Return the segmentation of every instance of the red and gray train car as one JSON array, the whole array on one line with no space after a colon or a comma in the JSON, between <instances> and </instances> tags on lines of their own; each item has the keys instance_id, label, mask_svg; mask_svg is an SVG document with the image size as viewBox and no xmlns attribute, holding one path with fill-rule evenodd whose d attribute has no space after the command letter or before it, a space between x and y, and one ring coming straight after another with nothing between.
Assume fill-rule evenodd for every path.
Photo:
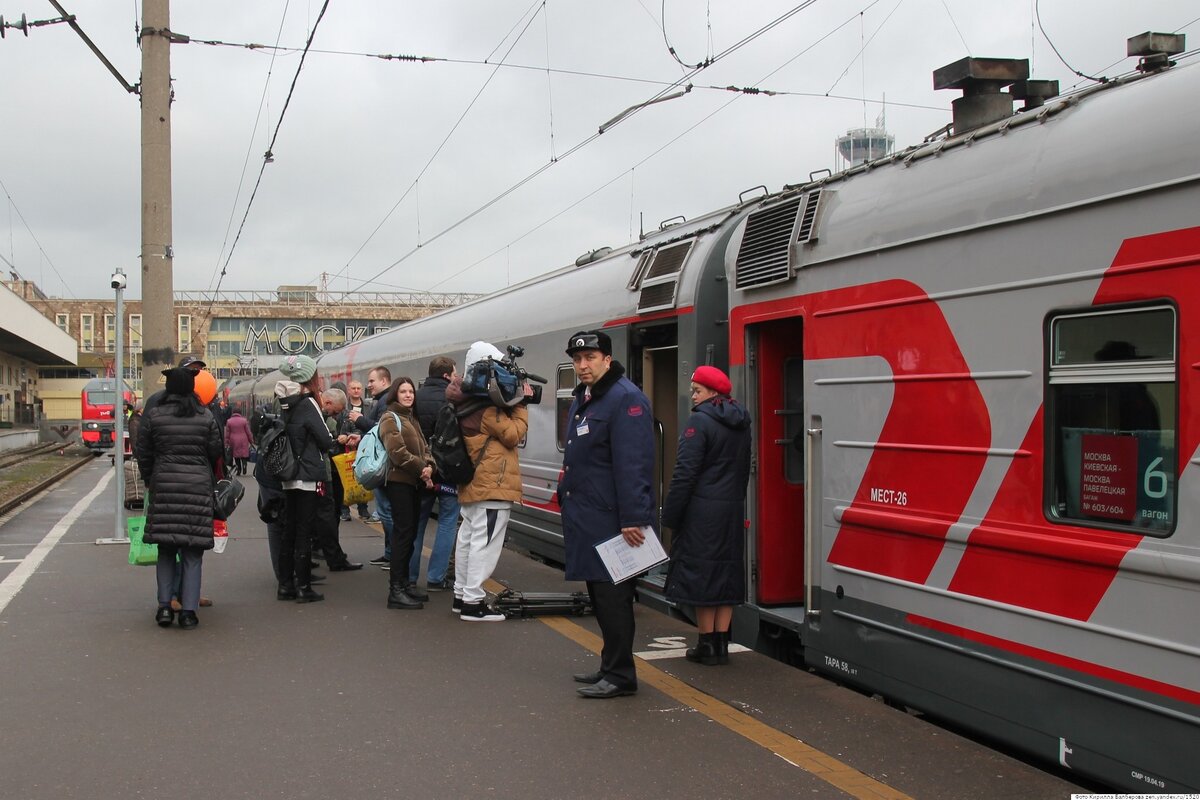
<instances>
[{"instance_id":1,"label":"red and gray train car","mask_svg":"<svg viewBox=\"0 0 1200 800\"><path fill-rule=\"evenodd\" d=\"M613 336L616 357L650 396L658 423L661 492L668 481L691 370L706 362L731 369L735 394L753 413L755 450L747 510L748 596L735 617L735 638L1129 791L1200 791L1200 240L1200 65L1180 65L1115 80L980 127L657 231L630 247L592 252L575 265L347 346L319 359L327 379L357 377L380 364L421 381L433 355L461 356L475 339L525 347L524 367L551 379L520 453L526 498L510 529L522 546L552 561L561 559L561 530L555 492L573 373L562 348L571 331L602 326ZM275 375L233 389L235 404L270 395ZM643 597L661 603L661 574L642 580Z\"/></svg>"}]
</instances>

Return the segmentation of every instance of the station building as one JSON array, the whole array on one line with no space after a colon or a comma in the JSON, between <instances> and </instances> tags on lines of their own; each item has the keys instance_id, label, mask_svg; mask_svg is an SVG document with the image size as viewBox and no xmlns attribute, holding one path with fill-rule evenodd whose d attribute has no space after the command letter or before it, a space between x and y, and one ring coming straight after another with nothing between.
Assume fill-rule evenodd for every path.
<instances>
[{"instance_id":1,"label":"station building","mask_svg":"<svg viewBox=\"0 0 1200 800\"><path fill-rule=\"evenodd\" d=\"M43 316L40 311L6 285L0 289L0 429L36 427L40 418L39 392L41 384L40 372L44 369L74 369L78 355L75 340ZM20 442L21 446L37 442L36 438L28 442ZM78 399L75 414L78 419ZM5 440L13 437L6 435Z\"/></svg>"},{"instance_id":2,"label":"station building","mask_svg":"<svg viewBox=\"0 0 1200 800\"><path fill-rule=\"evenodd\" d=\"M314 286L283 286L271 291L176 291L174 296L175 346L179 358L192 354L204 360L217 380L272 371L290 354L315 355L479 296L474 294L406 292L336 292ZM32 311L42 328L46 322L60 344L69 343L78 356L25 366L37 390L29 404L41 407L40 417L53 421L78 420L80 391L88 379L114 375L116 355L115 295L104 299L66 299L46 296L33 282L15 279L4 283L8 294ZM126 381L142 395L142 301L125 297L123 301L123 362ZM0 341L0 352L9 349Z\"/></svg>"}]
</instances>

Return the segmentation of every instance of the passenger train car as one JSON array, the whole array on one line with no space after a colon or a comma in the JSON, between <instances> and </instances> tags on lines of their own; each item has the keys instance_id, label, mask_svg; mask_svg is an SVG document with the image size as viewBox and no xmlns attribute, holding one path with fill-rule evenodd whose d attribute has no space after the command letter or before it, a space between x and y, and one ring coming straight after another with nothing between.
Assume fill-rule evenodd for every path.
<instances>
[{"instance_id":1,"label":"passenger train car","mask_svg":"<svg viewBox=\"0 0 1200 800\"><path fill-rule=\"evenodd\" d=\"M433 355L462 356L473 339L525 346L524 367L552 377L552 391L534 408L521 459L526 500L511 529L522 545L552 560L562 559L555 491L573 372L562 348L571 331L602 326L612 334L616 357L650 396L658 423L661 491L668 481L690 373L700 363L730 366L735 389L754 417L755 454L747 510L748 596L735 615L734 639L803 663L888 699L970 728L1113 786L1142 791L1200 791L1200 486L1200 64L1152 69L1048 102L1045 106L659 230L633 245L584 257L575 265L322 356L326 379L359 378L377 364L421 380ZM277 374L233 387L231 403L246 405L269 397ZM641 597L661 603L661 574L644 578Z\"/></svg>"}]
</instances>

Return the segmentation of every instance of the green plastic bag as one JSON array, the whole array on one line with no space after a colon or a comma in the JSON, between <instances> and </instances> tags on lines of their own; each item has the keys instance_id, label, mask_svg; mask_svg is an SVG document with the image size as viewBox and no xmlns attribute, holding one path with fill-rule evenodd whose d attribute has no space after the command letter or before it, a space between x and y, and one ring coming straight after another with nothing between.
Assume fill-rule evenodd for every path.
<instances>
[{"instance_id":1,"label":"green plastic bag","mask_svg":"<svg viewBox=\"0 0 1200 800\"><path fill-rule=\"evenodd\" d=\"M153 565L157 563L158 557L157 545L143 542L143 535L146 522L146 516L132 516L127 519L127 532L130 543L130 547L128 560L130 565Z\"/></svg>"}]
</instances>

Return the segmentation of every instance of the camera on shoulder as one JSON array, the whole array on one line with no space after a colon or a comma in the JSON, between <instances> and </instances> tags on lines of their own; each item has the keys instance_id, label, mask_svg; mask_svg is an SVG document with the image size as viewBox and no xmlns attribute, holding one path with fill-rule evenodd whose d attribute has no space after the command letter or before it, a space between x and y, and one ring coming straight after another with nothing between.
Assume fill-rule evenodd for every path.
<instances>
[{"instance_id":1,"label":"camera on shoulder","mask_svg":"<svg viewBox=\"0 0 1200 800\"><path fill-rule=\"evenodd\" d=\"M489 357L472 365L463 378L462 389L467 396L488 398L497 407L514 407L522 403L537 404L541 402L542 386L548 380L528 372L517 362L524 354L524 348L517 345L509 345L505 356L498 360ZM526 397L524 388L528 384L531 388L531 395Z\"/></svg>"}]
</instances>

